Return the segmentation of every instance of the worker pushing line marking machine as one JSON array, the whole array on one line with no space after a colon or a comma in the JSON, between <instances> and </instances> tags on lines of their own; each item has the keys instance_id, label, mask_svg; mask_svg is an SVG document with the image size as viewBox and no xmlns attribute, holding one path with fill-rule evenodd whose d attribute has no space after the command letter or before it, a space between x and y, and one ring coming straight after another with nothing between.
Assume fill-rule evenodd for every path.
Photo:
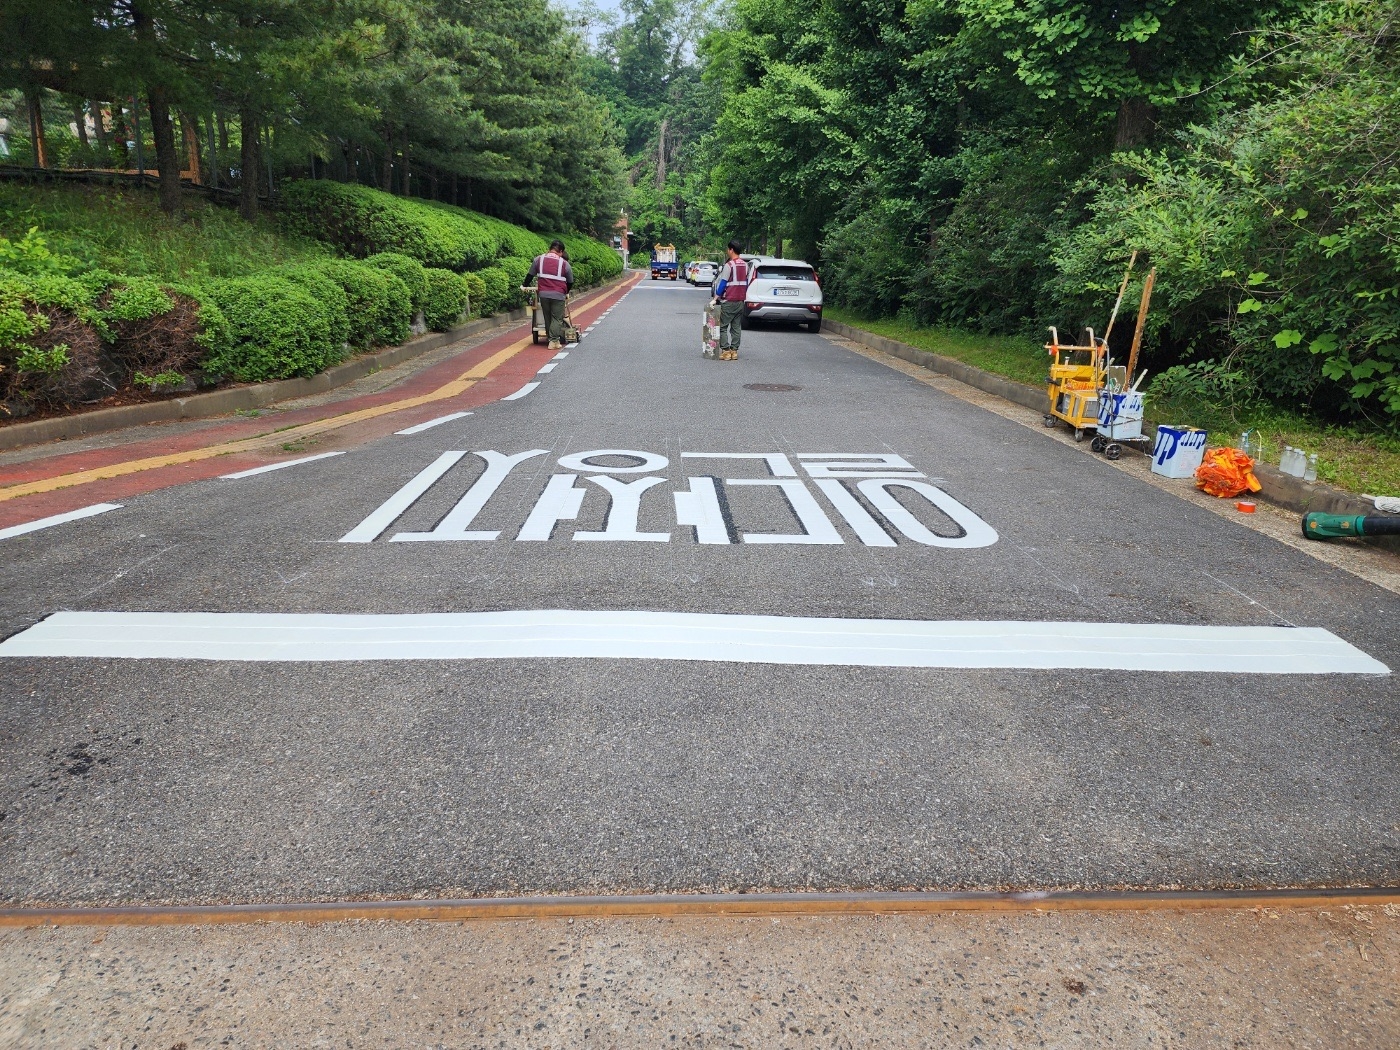
<instances>
[{"instance_id":1,"label":"worker pushing line marking machine","mask_svg":"<svg viewBox=\"0 0 1400 1050\"><path fill-rule=\"evenodd\" d=\"M532 286L525 286L521 289L528 294L528 306L532 313L532 343L538 345L548 337L547 323L538 293ZM579 342L579 332L574 323L571 316L572 295L565 295L563 344L567 345Z\"/></svg>"}]
</instances>

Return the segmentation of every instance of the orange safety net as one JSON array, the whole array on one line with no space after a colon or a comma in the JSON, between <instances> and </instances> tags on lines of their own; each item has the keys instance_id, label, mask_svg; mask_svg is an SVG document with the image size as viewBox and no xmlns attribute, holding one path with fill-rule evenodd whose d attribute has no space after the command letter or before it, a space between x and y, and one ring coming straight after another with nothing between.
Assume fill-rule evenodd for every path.
<instances>
[{"instance_id":1,"label":"orange safety net","mask_svg":"<svg viewBox=\"0 0 1400 1050\"><path fill-rule=\"evenodd\" d=\"M1195 473L1197 487L1209 494L1221 498L1231 498L1246 491L1257 492L1263 487L1252 471L1254 460L1236 448L1220 447L1206 450L1202 463Z\"/></svg>"}]
</instances>

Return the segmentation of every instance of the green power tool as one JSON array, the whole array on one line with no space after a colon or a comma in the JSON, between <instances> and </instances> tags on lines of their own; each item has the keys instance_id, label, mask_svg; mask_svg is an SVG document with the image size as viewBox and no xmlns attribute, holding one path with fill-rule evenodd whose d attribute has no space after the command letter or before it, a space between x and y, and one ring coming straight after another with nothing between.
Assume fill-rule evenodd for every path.
<instances>
[{"instance_id":1,"label":"green power tool","mask_svg":"<svg viewBox=\"0 0 1400 1050\"><path fill-rule=\"evenodd\" d=\"M1302 518L1302 532L1306 538L1318 540L1343 537L1400 535L1400 517L1377 515L1340 515L1308 511Z\"/></svg>"}]
</instances>

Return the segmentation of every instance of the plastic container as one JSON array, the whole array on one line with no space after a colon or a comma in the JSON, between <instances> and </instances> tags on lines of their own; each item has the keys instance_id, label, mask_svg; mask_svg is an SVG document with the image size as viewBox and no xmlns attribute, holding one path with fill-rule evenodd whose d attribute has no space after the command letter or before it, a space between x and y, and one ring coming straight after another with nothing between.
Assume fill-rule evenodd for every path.
<instances>
[{"instance_id":1,"label":"plastic container","mask_svg":"<svg viewBox=\"0 0 1400 1050\"><path fill-rule=\"evenodd\" d=\"M1257 505L1254 501L1244 500L1240 500L1235 503L1236 510L1242 513L1252 514L1256 512Z\"/></svg>"},{"instance_id":2,"label":"plastic container","mask_svg":"<svg viewBox=\"0 0 1400 1050\"><path fill-rule=\"evenodd\" d=\"M1309 483L1315 483L1317 479L1318 469L1318 457L1316 453L1308 455L1306 467L1303 476L1304 480Z\"/></svg>"}]
</instances>

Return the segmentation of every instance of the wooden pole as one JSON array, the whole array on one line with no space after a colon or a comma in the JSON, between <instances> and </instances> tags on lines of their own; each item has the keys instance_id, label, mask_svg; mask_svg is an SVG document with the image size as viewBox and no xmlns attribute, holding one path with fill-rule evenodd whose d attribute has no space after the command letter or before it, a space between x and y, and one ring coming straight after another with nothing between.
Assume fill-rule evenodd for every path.
<instances>
[{"instance_id":1,"label":"wooden pole","mask_svg":"<svg viewBox=\"0 0 1400 1050\"><path fill-rule=\"evenodd\" d=\"M1149 272L1145 280L1127 367L1127 376L1130 383L1136 366L1153 288L1155 284L1155 266Z\"/></svg>"},{"instance_id":2,"label":"wooden pole","mask_svg":"<svg viewBox=\"0 0 1400 1050\"><path fill-rule=\"evenodd\" d=\"M1135 249L1132 254L1120 287L1108 324L1103 336L1103 343L1107 345L1132 273L1138 253Z\"/></svg>"}]
</instances>

